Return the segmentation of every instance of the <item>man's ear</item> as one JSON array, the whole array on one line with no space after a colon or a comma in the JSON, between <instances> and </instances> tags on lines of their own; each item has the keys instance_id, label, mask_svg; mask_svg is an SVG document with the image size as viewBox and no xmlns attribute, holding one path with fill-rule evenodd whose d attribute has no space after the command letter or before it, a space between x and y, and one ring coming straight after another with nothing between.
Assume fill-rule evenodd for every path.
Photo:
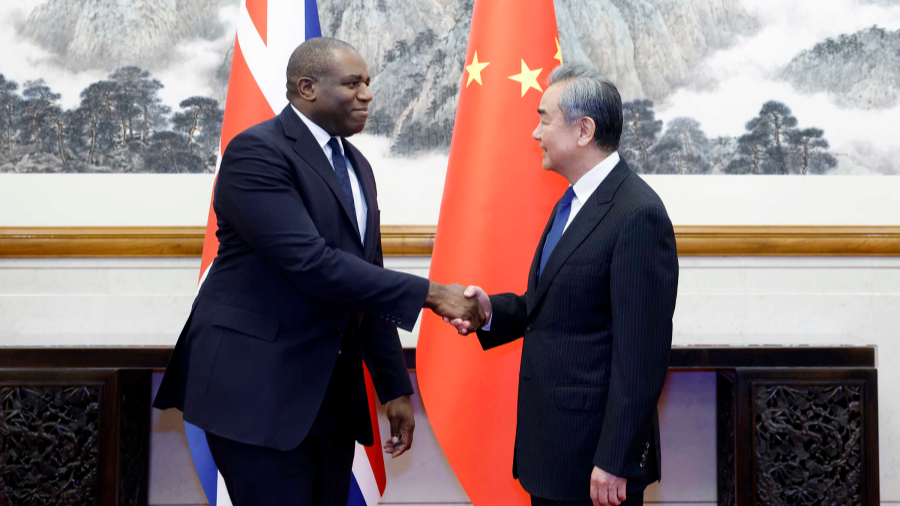
<instances>
[{"instance_id":1,"label":"man's ear","mask_svg":"<svg viewBox=\"0 0 900 506\"><path fill-rule=\"evenodd\" d=\"M295 89L298 95L305 100L310 101L315 101L316 97L316 82L313 78L304 76L304 77L299 78L295 86Z\"/></svg>"},{"instance_id":2,"label":"man's ear","mask_svg":"<svg viewBox=\"0 0 900 506\"><path fill-rule=\"evenodd\" d=\"M578 144L581 146L585 146L594 141L593 140L596 129L596 125L593 119L589 117L584 117L579 121L580 129Z\"/></svg>"}]
</instances>

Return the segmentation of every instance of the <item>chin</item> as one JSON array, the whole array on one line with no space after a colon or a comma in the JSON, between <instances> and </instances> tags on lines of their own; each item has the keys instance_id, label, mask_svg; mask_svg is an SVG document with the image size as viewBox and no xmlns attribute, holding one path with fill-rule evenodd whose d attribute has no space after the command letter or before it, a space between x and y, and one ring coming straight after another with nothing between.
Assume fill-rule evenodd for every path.
<instances>
[{"instance_id":1,"label":"chin","mask_svg":"<svg viewBox=\"0 0 900 506\"><path fill-rule=\"evenodd\" d=\"M341 130L339 136L345 138L350 137L359 133L363 130L364 127L351 126L347 126Z\"/></svg>"},{"instance_id":2,"label":"chin","mask_svg":"<svg viewBox=\"0 0 900 506\"><path fill-rule=\"evenodd\" d=\"M360 133L364 130L365 126L365 122L355 125L348 125L347 134L343 137L349 137L356 134Z\"/></svg>"}]
</instances>

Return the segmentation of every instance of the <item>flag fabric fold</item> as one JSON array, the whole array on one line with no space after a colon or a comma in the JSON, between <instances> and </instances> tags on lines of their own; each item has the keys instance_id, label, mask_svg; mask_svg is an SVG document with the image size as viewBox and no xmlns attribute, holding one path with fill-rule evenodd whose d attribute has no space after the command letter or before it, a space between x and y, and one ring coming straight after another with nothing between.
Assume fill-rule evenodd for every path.
<instances>
[{"instance_id":1,"label":"flag fabric fold","mask_svg":"<svg viewBox=\"0 0 900 506\"><path fill-rule=\"evenodd\" d=\"M488 293L507 292L525 293L529 266L553 205L565 189L564 179L541 169L541 149L531 136L538 122L537 108L551 70L562 62L552 0L477 0L475 4L430 274L432 281L481 285ZM460 336L436 315L424 313L417 349L418 383L430 421L441 446L470 499L476 506L529 504L529 498L512 476L518 378L522 341L484 352L474 335Z\"/></svg>"},{"instance_id":2,"label":"flag fabric fold","mask_svg":"<svg viewBox=\"0 0 900 506\"><path fill-rule=\"evenodd\" d=\"M288 61L294 49L305 40L321 36L316 0L242 0L240 8L222 130L219 161L230 141L243 130L273 117L288 104L285 94L285 74ZM367 448L357 443L353 467L353 478L348 506L373 506L379 502L384 492L386 481L384 462L377 445ZM214 463L202 429L185 422L187 438L194 465L210 506L232 506L223 480ZM199 284L202 284L217 254L218 244L216 236L217 224L211 197L201 263ZM366 384L374 435L376 443L381 440L375 407L375 391L368 370L365 370Z\"/></svg>"}]
</instances>

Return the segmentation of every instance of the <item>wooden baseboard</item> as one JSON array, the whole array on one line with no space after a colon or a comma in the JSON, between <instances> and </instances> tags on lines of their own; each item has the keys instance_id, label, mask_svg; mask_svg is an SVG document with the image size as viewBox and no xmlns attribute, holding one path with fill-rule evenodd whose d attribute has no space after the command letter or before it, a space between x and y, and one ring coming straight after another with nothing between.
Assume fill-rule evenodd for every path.
<instances>
[{"instance_id":1,"label":"wooden baseboard","mask_svg":"<svg viewBox=\"0 0 900 506\"><path fill-rule=\"evenodd\" d=\"M675 226L679 255L685 256L900 256L900 226L868 227L792 226ZM202 255L204 227L0 227L0 258L107 257L194 257ZM383 248L386 256L430 256L434 245L435 226L382 226Z\"/></svg>"}]
</instances>

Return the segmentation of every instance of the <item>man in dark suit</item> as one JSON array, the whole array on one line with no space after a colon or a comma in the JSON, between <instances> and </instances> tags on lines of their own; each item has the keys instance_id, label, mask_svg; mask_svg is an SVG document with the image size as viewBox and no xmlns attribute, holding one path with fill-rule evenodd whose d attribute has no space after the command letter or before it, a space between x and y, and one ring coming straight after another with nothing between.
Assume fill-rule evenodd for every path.
<instances>
[{"instance_id":1,"label":"man in dark suit","mask_svg":"<svg viewBox=\"0 0 900 506\"><path fill-rule=\"evenodd\" d=\"M490 319L477 333L484 350L502 345L524 336L520 373L513 472L536 505L553 504L590 505L642 505L644 487L660 478L659 428L656 407L667 373L678 277L678 262L673 228L660 198L617 154L623 121L621 100L615 86L598 73L584 66L567 64L555 69L539 106L540 122L533 135L543 150L543 168L559 173L571 183L550 217L534 257L525 295L506 293L488 297L480 287L469 287L465 294L478 298ZM460 319L450 320L463 335L478 327Z\"/></svg>"},{"instance_id":2,"label":"man in dark suit","mask_svg":"<svg viewBox=\"0 0 900 506\"><path fill-rule=\"evenodd\" d=\"M213 205L217 216L219 252L200 290L168 366L154 404L159 409L175 407L183 411L185 420L205 430L210 450L235 505L345 505L349 494L355 442L373 445L363 368L364 359L390 420L392 436L385 444L385 452L398 456L412 444L414 421L409 396L412 390L396 328L411 330L423 305L442 315L483 320L484 312L478 302L464 297L462 286L451 287L383 268L375 179L367 159L344 138L363 130L372 98L366 64L355 48L335 39L319 38L305 42L294 51L287 68L287 96L290 103L279 115L239 134L227 145L218 174Z\"/></svg>"}]
</instances>

